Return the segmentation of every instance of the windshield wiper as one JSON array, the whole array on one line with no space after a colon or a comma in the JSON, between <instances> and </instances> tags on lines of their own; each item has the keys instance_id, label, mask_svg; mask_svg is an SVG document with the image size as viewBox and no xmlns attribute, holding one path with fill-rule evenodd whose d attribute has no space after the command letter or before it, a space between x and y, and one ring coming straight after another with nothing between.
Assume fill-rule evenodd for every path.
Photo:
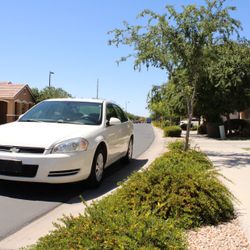
<instances>
[{"instance_id":1,"label":"windshield wiper","mask_svg":"<svg viewBox=\"0 0 250 250\"><path fill-rule=\"evenodd\" d=\"M54 122L61 123L65 123L65 121L61 119L58 120Z\"/></svg>"},{"instance_id":2,"label":"windshield wiper","mask_svg":"<svg viewBox=\"0 0 250 250\"><path fill-rule=\"evenodd\" d=\"M32 119L26 119L24 120L20 120L20 122L44 122L42 120Z\"/></svg>"}]
</instances>

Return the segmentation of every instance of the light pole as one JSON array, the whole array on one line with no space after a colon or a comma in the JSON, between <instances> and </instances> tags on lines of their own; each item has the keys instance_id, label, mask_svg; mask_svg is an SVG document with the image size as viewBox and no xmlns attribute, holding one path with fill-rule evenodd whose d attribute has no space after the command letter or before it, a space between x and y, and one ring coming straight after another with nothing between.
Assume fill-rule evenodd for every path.
<instances>
[{"instance_id":1,"label":"light pole","mask_svg":"<svg viewBox=\"0 0 250 250\"><path fill-rule=\"evenodd\" d=\"M49 71L49 89L51 86L51 75L55 73L51 71Z\"/></svg>"}]
</instances>

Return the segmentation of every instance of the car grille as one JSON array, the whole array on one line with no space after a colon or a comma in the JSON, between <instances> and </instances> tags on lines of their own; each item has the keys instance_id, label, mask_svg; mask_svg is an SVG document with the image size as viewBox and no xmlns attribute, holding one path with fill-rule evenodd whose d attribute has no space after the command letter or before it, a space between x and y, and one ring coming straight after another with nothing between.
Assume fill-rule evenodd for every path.
<instances>
[{"instance_id":1,"label":"car grille","mask_svg":"<svg viewBox=\"0 0 250 250\"><path fill-rule=\"evenodd\" d=\"M50 171L48 177L57 177L68 176L77 174L80 170L81 169L72 169L70 170L54 171Z\"/></svg>"},{"instance_id":2,"label":"car grille","mask_svg":"<svg viewBox=\"0 0 250 250\"><path fill-rule=\"evenodd\" d=\"M11 146L1 146L0 144L0 153L1 151L3 152L7 152L24 153L30 153L39 154L43 154L45 150L45 148L28 147Z\"/></svg>"},{"instance_id":3,"label":"car grille","mask_svg":"<svg viewBox=\"0 0 250 250\"><path fill-rule=\"evenodd\" d=\"M20 161L16 161L0 159L0 175L10 176L19 177L35 177L38 169L38 165L30 165L24 164Z\"/></svg>"}]
</instances>

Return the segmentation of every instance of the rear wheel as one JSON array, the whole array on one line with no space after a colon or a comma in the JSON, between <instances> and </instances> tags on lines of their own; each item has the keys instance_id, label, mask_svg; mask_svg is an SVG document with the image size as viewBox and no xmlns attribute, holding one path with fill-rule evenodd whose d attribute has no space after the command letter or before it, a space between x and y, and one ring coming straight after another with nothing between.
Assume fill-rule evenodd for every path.
<instances>
[{"instance_id":1,"label":"rear wheel","mask_svg":"<svg viewBox=\"0 0 250 250\"><path fill-rule=\"evenodd\" d=\"M105 160L104 153L103 149L99 148L96 152L93 160L91 172L89 179L90 184L92 187L96 187L99 186L102 181L104 172Z\"/></svg>"},{"instance_id":2,"label":"rear wheel","mask_svg":"<svg viewBox=\"0 0 250 250\"><path fill-rule=\"evenodd\" d=\"M133 138L131 138L129 142L127 151L126 155L122 158L122 161L127 164L128 163L130 162L133 156Z\"/></svg>"}]
</instances>

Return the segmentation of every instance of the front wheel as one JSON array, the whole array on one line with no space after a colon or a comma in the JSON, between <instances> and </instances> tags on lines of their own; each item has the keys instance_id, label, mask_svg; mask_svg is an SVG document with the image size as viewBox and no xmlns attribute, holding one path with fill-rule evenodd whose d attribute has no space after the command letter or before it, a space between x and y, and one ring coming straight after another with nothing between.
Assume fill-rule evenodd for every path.
<instances>
[{"instance_id":1,"label":"front wheel","mask_svg":"<svg viewBox=\"0 0 250 250\"><path fill-rule=\"evenodd\" d=\"M122 162L124 162L126 164L130 162L132 158L133 154L133 139L131 138L129 142L127 151L126 155L122 158Z\"/></svg>"},{"instance_id":2,"label":"front wheel","mask_svg":"<svg viewBox=\"0 0 250 250\"><path fill-rule=\"evenodd\" d=\"M95 153L92 165L91 172L89 179L90 184L92 187L96 187L99 186L102 181L104 172L105 160L104 155L104 151L101 149L97 149L96 153Z\"/></svg>"}]
</instances>

